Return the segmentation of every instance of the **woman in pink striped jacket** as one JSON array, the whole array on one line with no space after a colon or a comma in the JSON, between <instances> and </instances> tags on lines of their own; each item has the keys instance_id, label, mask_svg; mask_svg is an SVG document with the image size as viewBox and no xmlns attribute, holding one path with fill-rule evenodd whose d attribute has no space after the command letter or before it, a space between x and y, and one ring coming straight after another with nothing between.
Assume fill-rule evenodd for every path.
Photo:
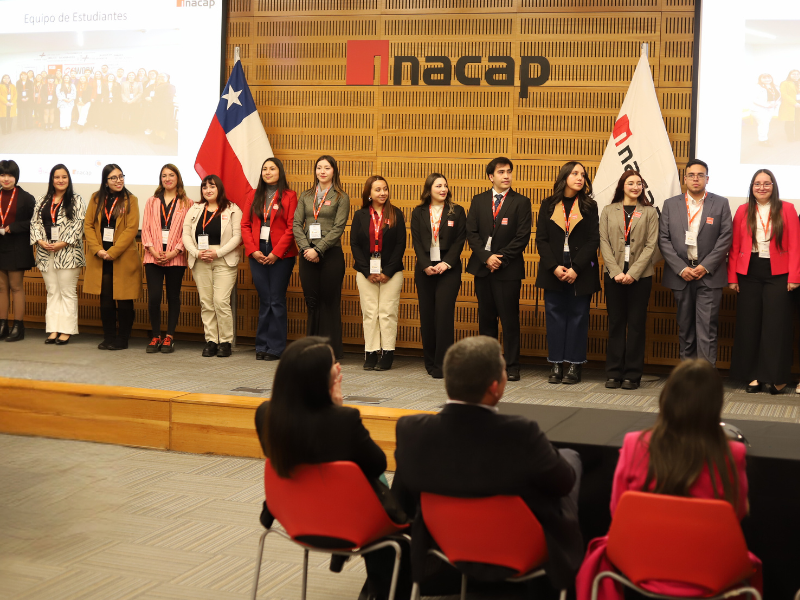
<instances>
[{"instance_id":1,"label":"woman in pink striped jacket","mask_svg":"<svg viewBox=\"0 0 800 600\"><path fill-rule=\"evenodd\" d=\"M188 264L182 240L182 229L185 216L192 203L186 196L181 175L177 167L171 164L162 166L159 184L153 196L147 200L144 208L141 237L144 248L144 263L148 294L148 306L151 324L151 341L146 349L146 353L172 353L175 347L174 336L180 312L180 293L183 276ZM165 282L168 306L168 319L166 335L161 337L161 306L162 290Z\"/></svg>"}]
</instances>

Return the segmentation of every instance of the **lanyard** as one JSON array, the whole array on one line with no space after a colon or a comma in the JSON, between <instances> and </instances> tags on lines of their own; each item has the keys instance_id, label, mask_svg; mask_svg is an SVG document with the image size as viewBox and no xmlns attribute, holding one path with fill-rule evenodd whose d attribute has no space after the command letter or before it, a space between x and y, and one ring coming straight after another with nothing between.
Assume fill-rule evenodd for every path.
<instances>
[{"instance_id":1,"label":"lanyard","mask_svg":"<svg viewBox=\"0 0 800 600\"><path fill-rule=\"evenodd\" d=\"M687 212L688 223L690 228L693 221L702 211L702 207L707 196L708 192L705 192L703 198L700 203L700 206L693 216L691 215L689 205L689 195L687 191L685 199Z\"/></svg>"},{"instance_id":2,"label":"lanyard","mask_svg":"<svg viewBox=\"0 0 800 600\"><path fill-rule=\"evenodd\" d=\"M441 220L443 213L444 206L442 206L442 211L440 212L438 220L435 220L434 213L432 209L432 205L429 205L429 209L433 241L437 241L439 236L440 226Z\"/></svg>"},{"instance_id":3,"label":"lanyard","mask_svg":"<svg viewBox=\"0 0 800 600\"><path fill-rule=\"evenodd\" d=\"M57 204L51 198L51 204L50 211L51 221L52 225L57 225L57 216L58 210L60 206L63 201L63 195Z\"/></svg>"},{"instance_id":4,"label":"lanyard","mask_svg":"<svg viewBox=\"0 0 800 600\"><path fill-rule=\"evenodd\" d=\"M3 214L0 206L0 220L2 221L2 225L5 229L5 222L15 198L17 190L15 186L13 191L7 209Z\"/></svg>"},{"instance_id":5,"label":"lanyard","mask_svg":"<svg viewBox=\"0 0 800 600\"><path fill-rule=\"evenodd\" d=\"M271 220L271 215L270 211L277 192L269 199L265 198L263 216L263 222L266 226Z\"/></svg>"},{"instance_id":6,"label":"lanyard","mask_svg":"<svg viewBox=\"0 0 800 600\"><path fill-rule=\"evenodd\" d=\"M162 198L161 203L161 210L165 225L165 227L169 229L171 226L171 221L174 214L176 204L178 200L177 195L173 200L168 212L165 209L166 200Z\"/></svg>"},{"instance_id":7,"label":"lanyard","mask_svg":"<svg viewBox=\"0 0 800 600\"><path fill-rule=\"evenodd\" d=\"M627 228L626 227L625 234L625 240L627 246L630 235L631 230L634 217L636 214L636 207L634 207L634 211L631 213Z\"/></svg>"},{"instance_id":8,"label":"lanyard","mask_svg":"<svg viewBox=\"0 0 800 600\"><path fill-rule=\"evenodd\" d=\"M502 194L502 196L498 204L496 210L494 204L495 195L493 193L492 211L493 215L493 219L497 220L496 219L499 212L502 208L505 198L508 192L506 189L506 192Z\"/></svg>"},{"instance_id":9,"label":"lanyard","mask_svg":"<svg viewBox=\"0 0 800 600\"><path fill-rule=\"evenodd\" d=\"M567 238L569 236L570 226L570 220L577 218L577 214L574 218L571 211L568 219L563 201L561 204L562 212L564 216L565 226L565 234ZM573 202L578 202L577 197Z\"/></svg>"},{"instance_id":10,"label":"lanyard","mask_svg":"<svg viewBox=\"0 0 800 600\"><path fill-rule=\"evenodd\" d=\"M117 196L112 204L111 209L110 211L107 210L105 206L104 205L104 210L107 222L110 224L114 209L117 202L119 198L119 196Z\"/></svg>"},{"instance_id":11,"label":"lanyard","mask_svg":"<svg viewBox=\"0 0 800 600\"><path fill-rule=\"evenodd\" d=\"M382 213L378 213L371 205L370 207L370 212L374 234L374 251L379 253L382 248L381 229Z\"/></svg>"},{"instance_id":12,"label":"lanyard","mask_svg":"<svg viewBox=\"0 0 800 600\"><path fill-rule=\"evenodd\" d=\"M762 225L764 232L765 240L769 240L769 232L771 217L771 209L767 216L766 226L763 219L762 219L760 211L757 208L756 212Z\"/></svg>"},{"instance_id":13,"label":"lanyard","mask_svg":"<svg viewBox=\"0 0 800 600\"><path fill-rule=\"evenodd\" d=\"M202 227L203 234L205 233L205 229L206 227L214 218L220 211L218 208L217 211L213 212L210 218L206 220L206 215L208 211L208 207L206 204L205 210L204 208Z\"/></svg>"},{"instance_id":14,"label":"lanyard","mask_svg":"<svg viewBox=\"0 0 800 600\"><path fill-rule=\"evenodd\" d=\"M325 200L329 191L331 190L332 186L330 186L325 192L318 206L316 204L316 198L319 194L319 187L317 187L314 199L312 203L313 212L315 221L316 222L318 218L318 215Z\"/></svg>"}]
</instances>

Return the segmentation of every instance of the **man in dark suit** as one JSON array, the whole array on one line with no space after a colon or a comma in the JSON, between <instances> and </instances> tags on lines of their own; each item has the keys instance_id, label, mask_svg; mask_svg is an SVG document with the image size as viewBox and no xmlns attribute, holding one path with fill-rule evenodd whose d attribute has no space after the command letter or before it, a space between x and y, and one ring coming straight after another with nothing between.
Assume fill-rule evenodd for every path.
<instances>
[{"instance_id":1,"label":"man in dark suit","mask_svg":"<svg viewBox=\"0 0 800 600\"><path fill-rule=\"evenodd\" d=\"M475 290L478 301L479 334L498 338L498 317L502 324L505 360L507 364L508 380L517 382L520 378L519 365L520 343L519 300L522 280L525 276L524 252L530 240L532 220L531 203L530 199L512 190L513 166L511 160L499 156L488 163L486 173L493 188L473 197L467 220L467 240L472 252L467 265L467 272L475 276Z\"/></svg>"},{"instance_id":2,"label":"man in dark suit","mask_svg":"<svg viewBox=\"0 0 800 600\"><path fill-rule=\"evenodd\" d=\"M519 416L499 414L496 406L503 394L506 382L505 364L497 340L484 336L464 338L449 349L444 360L445 386L449 399L440 414L402 417L396 424L396 470L392 490L406 513L416 515L421 491L459 497L482 497L496 495L520 495L542 525L547 540L549 557L546 569L550 580L557 589L569 588L583 559L583 544L577 517L577 500L581 468L580 458L574 450L556 450L535 422Z\"/></svg>"},{"instance_id":3,"label":"man in dark suit","mask_svg":"<svg viewBox=\"0 0 800 600\"><path fill-rule=\"evenodd\" d=\"M732 243L732 218L728 199L706 191L709 167L702 160L692 159L685 169L686 193L667 199L662 208L659 237L659 248L665 260L661 284L673 290L677 306L677 321L679 329L680 359L703 358L715 366L717 355L717 332L722 292L727 283L726 258Z\"/></svg>"}]
</instances>

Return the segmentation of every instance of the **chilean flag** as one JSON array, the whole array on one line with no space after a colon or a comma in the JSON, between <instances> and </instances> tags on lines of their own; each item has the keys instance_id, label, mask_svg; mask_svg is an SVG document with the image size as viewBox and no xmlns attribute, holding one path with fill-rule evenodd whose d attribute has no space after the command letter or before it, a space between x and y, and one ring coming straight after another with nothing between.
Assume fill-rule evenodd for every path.
<instances>
[{"instance_id":1,"label":"chilean flag","mask_svg":"<svg viewBox=\"0 0 800 600\"><path fill-rule=\"evenodd\" d=\"M271 146L261 122L240 61L237 60L222 95L207 133L196 157L195 170L201 178L215 173L222 179L228 198L241 207L244 203L248 194L256 188L261 174L261 168L265 159L273 156Z\"/></svg>"}]
</instances>

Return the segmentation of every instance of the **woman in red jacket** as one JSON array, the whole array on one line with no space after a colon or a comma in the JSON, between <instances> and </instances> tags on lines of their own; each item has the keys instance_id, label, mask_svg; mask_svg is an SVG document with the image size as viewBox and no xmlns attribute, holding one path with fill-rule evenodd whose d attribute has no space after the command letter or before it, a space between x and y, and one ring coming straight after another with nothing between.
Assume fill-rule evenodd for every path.
<instances>
[{"instance_id":1,"label":"woman in red jacket","mask_svg":"<svg viewBox=\"0 0 800 600\"><path fill-rule=\"evenodd\" d=\"M272 156L263 162L261 179L255 192L248 198L243 210L241 229L246 252L248 256L253 281L259 295L260 303L256 339L256 360L278 360L286 347L288 328L286 301L286 293L295 262L297 251L292 230L294 213L297 206L297 194L289 188L282 162Z\"/></svg>"},{"instance_id":2,"label":"woman in red jacket","mask_svg":"<svg viewBox=\"0 0 800 600\"><path fill-rule=\"evenodd\" d=\"M777 183L772 172L761 168L753 175L747 204L740 206L735 215L733 225L733 243L729 254L728 271L729 287L738 293L736 327L730 372L748 383L746 392L753 393L760 391L762 383L771 394L780 394L789 381L792 361L792 320L790 292L800 285L800 222L792 204L780 201Z\"/></svg>"}]
</instances>

